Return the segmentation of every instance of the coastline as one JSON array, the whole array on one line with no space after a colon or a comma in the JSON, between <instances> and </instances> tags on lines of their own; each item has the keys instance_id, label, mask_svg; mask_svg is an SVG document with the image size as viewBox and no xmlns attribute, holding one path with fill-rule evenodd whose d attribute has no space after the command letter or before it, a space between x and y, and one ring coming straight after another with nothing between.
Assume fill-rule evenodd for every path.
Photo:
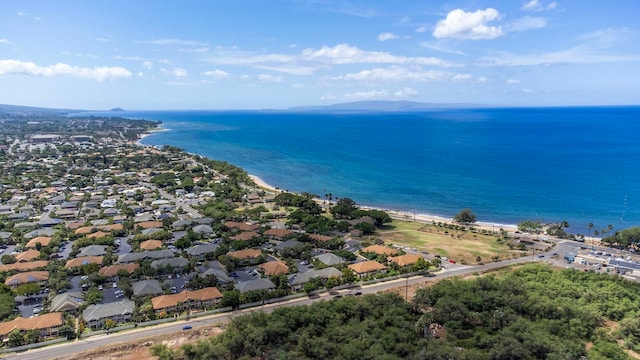
<instances>
[{"instance_id":1,"label":"coastline","mask_svg":"<svg viewBox=\"0 0 640 360\"><path fill-rule=\"evenodd\" d=\"M453 219L431 214L416 213L399 210L393 210L363 205L359 205L362 209L371 210L379 210L387 212L391 217L401 220L428 223L438 222L447 223L454 223ZM500 228L508 231L517 231L517 224L506 224L486 222L476 222L473 226L477 228L493 231L498 231ZM268 183L258 176L257 175L249 174L249 176L257 186L271 192L277 193L284 192L283 190ZM314 199L319 203L324 203L326 200L318 198Z\"/></svg>"},{"instance_id":2,"label":"coastline","mask_svg":"<svg viewBox=\"0 0 640 360\"><path fill-rule=\"evenodd\" d=\"M398 209L392 209L368 205L365 203L358 203L359 207L365 209L374 209L387 212L393 218L408 221L413 221L431 224L441 222L451 224L455 224L452 217L447 217L439 215L424 213L420 213ZM476 228L491 231L498 231L501 229L514 233L518 231L517 223L505 223L485 221L478 221L471 226ZM256 186L260 187L275 194L285 191L286 187L277 187L268 183L258 176L252 174L248 174L251 179L255 182ZM158 145L142 144L141 141L157 132L170 131L171 129L160 127L152 129L140 135L136 143L141 146L152 147ZM591 237L584 236L586 241L599 241L602 239L591 236ZM316 201L321 204L326 204L327 199L317 198Z\"/></svg>"}]
</instances>

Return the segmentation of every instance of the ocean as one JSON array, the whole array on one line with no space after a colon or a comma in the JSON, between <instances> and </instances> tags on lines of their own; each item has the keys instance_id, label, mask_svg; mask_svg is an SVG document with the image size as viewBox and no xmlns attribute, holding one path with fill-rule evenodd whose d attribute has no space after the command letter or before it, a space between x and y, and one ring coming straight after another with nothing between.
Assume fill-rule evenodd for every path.
<instances>
[{"instance_id":1,"label":"ocean","mask_svg":"<svg viewBox=\"0 0 640 360\"><path fill-rule=\"evenodd\" d=\"M452 218L462 208L470 208L482 223L515 224L523 220L547 222L569 221L569 232L588 234L587 224L593 223L597 231L613 225L614 231L640 224L640 107L568 107L564 108L498 108L366 113L282 111L133 111L103 114L162 121L166 131L156 132L141 141L147 145L172 145L193 153L234 164L283 190L352 198L358 205Z\"/></svg>"}]
</instances>

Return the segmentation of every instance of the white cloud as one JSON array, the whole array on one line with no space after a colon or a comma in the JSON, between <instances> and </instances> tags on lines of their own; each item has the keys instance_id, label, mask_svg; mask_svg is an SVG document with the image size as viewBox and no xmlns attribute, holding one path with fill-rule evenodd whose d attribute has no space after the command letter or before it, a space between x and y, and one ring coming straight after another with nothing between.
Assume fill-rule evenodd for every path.
<instances>
[{"instance_id":1,"label":"white cloud","mask_svg":"<svg viewBox=\"0 0 640 360\"><path fill-rule=\"evenodd\" d=\"M143 61L142 65L146 68L150 70L153 68L153 63L151 61L147 60L146 60L144 61Z\"/></svg>"},{"instance_id":2,"label":"white cloud","mask_svg":"<svg viewBox=\"0 0 640 360\"><path fill-rule=\"evenodd\" d=\"M188 77L188 72L183 68L177 67L179 68L174 68L169 72L177 79L183 79Z\"/></svg>"},{"instance_id":3,"label":"white cloud","mask_svg":"<svg viewBox=\"0 0 640 360\"><path fill-rule=\"evenodd\" d=\"M411 88L407 87L405 87L405 88L394 93L395 98L396 97L403 98L415 96L419 93L417 91Z\"/></svg>"},{"instance_id":4,"label":"white cloud","mask_svg":"<svg viewBox=\"0 0 640 360\"><path fill-rule=\"evenodd\" d=\"M439 38L450 38L474 40L487 39L493 39L505 35L500 26L491 26L487 25L488 22L501 19L498 11L492 8L488 8L484 10L478 10L474 12L466 12L460 9L456 9L448 13L447 17L437 23L432 36Z\"/></svg>"},{"instance_id":5,"label":"white cloud","mask_svg":"<svg viewBox=\"0 0 640 360\"><path fill-rule=\"evenodd\" d=\"M421 42L420 45L426 48L437 51L450 54L462 55L466 55L463 51L454 49L447 47L446 39L445 41L441 40L435 40L437 41L425 42Z\"/></svg>"},{"instance_id":6,"label":"white cloud","mask_svg":"<svg viewBox=\"0 0 640 360\"><path fill-rule=\"evenodd\" d=\"M469 74L454 74L451 79L454 81L459 82L463 82L473 80L473 76Z\"/></svg>"},{"instance_id":7,"label":"white cloud","mask_svg":"<svg viewBox=\"0 0 640 360\"><path fill-rule=\"evenodd\" d=\"M441 81L451 76L449 72L431 70L427 71L415 71L402 67L392 67L388 68L376 68L369 70L365 70L355 73L351 73L334 78L336 80L369 81L369 82L378 81L405 81L424 82Z\"/></svg>"},{"instance_id":8,"label":"white cloud","mask_svg":"<svg viewBox=\"0 0 640 360\"><path fill-rule=\"evenodd\" d=\"M557 3L555 1L551 2L547 5L546 6L542 4L537 0L531 0L528 2L523 4L521 8L522 10L529 11L540 11L549 10L553 9L557 7Z\"/></svg>"},{"instance_id":9,"label":"white cloud","mask_svg":"<svg viewBox=\"0 0 640 360\"><path fill-rule=\"evenodd\" d=\"M216 70L212 70L204 72L204 75L217 79L222 79L229 78L229 74L223 70L215 69Z\"/></svg>"},{"instance_id":10,"label":"white cloud","mask_svg":"<svg viewBox=\"0 0 640 360\"><path fill-rule=\"evenodd\" d=\"M520 82L520 80L514 79L509 79L505 82L508 84L519 84Z\"/></svg>"},{"instance_id":11,"label":"white cloud","mask_svg":"<svg viewBox=\"0 0 640 360\"><path fill-rule=\"evenodd\" d=\"M577 46L567 50L545 53L534 53L521 55L504 52L500 52L493 56L485 57L480 59L479 64L487 66L547 66L555 64L577 64L600 63L617 62L640 61L640 55L619 55L606 52L599 53L588 47L582 46Z\"/></svg>"},{"instance_id":12,"label":"white cloud","mask_svg":"<svg viewBox=\"0 0 640 360\"><path fill-rule=\"evenodd\" d=\"M397 56L384 52L364 51L356 47L349 46L348 44L339 44L333 47L324 46L317 50L309 48L302 51L301 55L301 59L309 61L314 61L331 64L378 63L401 64L412 64L442 66L458 66L442 59L431 57L413 57Z\"/></svg>"},{"instance_id":13,"label":"white cloud","mask_svg":"<svg viewBox=\"0 0 640 360\"><path fill-rule=\"evenodd\" d=\"M399 38L400 37L390 32L385 32L378 35L378 40L382 42L383 41L391 40Z\"/></svg>"},{"instance_id":14,"label":"white cloud","mask_svg":"<svg viewBox=\"0 0 640 360\"><path fill-rule=\"evenodd\" d=\"M0 38L0 44L9 44L7 45L13 44L13 43L6 39Z\"/></svg>"},{"instance_id":15,"label":"white cloud","mask_svg":"<svg viewBox=\"0 0 640 360\"><path fill-rule=\"evenodd\" d=\"M433 57L414 57L398 56L385 52L365 51L347 44L339 44L333 47L325 46L318 49L308 48L297 54L261 54L257 55L236 51L229 51L225 49L219 49L218 53L208 59L210 63L221 65L243 65L265 70L275 71L297 75L309 75L320 69L326 68L332 65L367 63L428 65L434 66L453 67L461 65Z\"/></svg>"},{"instance_id":16,"label":"white cloud","mask_svg":"<svg viewBox=\"0 0 640 360\"><path fill-rule=\"evenodd\" d=\"M388 97L388 92L385 90L371 90L369 91L364 91L345 94L343 97L348 100L355 100L368 99L381 98Z\"/></svg>"},{"instance_id":17,"label":"white cloud","mask_svg":"<svg viewBox=\"0 0 640 360\"><path fill-rule=\"evenodd\" d=\"M545 18L525 16L510 23L505 26L507 31L525 31L533 29L544 28L547 24L547 19Z\"/></svg>"},{"instance_id":18,"label":"white cloud","mask_svg":"<svg viewBox=\"0 0 640 360\"><path fill-rule=\"evenodd\" d=\"M144 75L144 73L140 71L139 73L138 71L138 77L143 77Z\"/></svg>"},{"instance_id":19,"label":"white cloud","mask_svg":"<svg viewBox=\"0 0 640 360\"><path fill-rule=\"evenodd\" d=\"M419 27L414 31L418 33L422 33L427 31L427 27L425 26L421 26Z\"/></svg>"},{"instance_id":20,"label":"white cloud","mask_svg":"<svg viewBox=\"0 0 640 360\"><path fill-rule=\"evenodd\" d=\"M134 43L154 45L167 46L191 46L206 47L207 44L200 42L192 40L188 40L171 38L164 38L160 39L152 40L138 41L134 41Z\"/></svg>"},{"instance_id":21,"label":"white cloud","mask_svg":"<svg viewBox=\"0 0 640 360\"><path fill-rule=\"evenodd\" d=\"M283 77L274 75L266 74L261 74L257 76L258 80L265 82L281 82L283 81Z\"/></svg>"},{"instance_id":22,"label":"white cloud","mask_svg":"<svg viewBox=\"0 0 640 360\"><path fill-rule=\"evenodd\" d=\"M320 97L320 100L334 100L338 99L338 97L332 94L325 94Z\"/></svg>"},{"instance_id":23,"label":"white cloud","mask_svg":"<svg viewBox=\"0 0 640 360\"><path fill-rule=\"evenodd\" d=\"M125 68L119 67L103 67L85 68L77 67L62 63L58 63L54 65L44 67L39 66L32 62L24 62L16 60L0 60L0 75L11 74L19 74L35 76L60 76L91 79L101 82L107 80L117 78L128 78L132 76L131 72Z\"/></svg>"}]
</instances>

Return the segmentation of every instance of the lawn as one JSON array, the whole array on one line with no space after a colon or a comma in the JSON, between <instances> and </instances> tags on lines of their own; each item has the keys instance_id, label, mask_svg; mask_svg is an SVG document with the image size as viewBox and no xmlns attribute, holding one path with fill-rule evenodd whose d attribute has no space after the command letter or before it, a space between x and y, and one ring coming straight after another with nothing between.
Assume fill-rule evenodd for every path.
<instances>
[{"instance_id":1,"label":"lawn","mask_svg":"<svg viewBox=\"0 0 640 360\"><path fill-rule=\"evenodd\" d=\"M438 254L457 261L464 261L469 264L476 264L478 255L483 263L490 261L496 255L501 259L522 255L522 251L510 250L504 241L498 241L499 235L475 233L468 230L464 231L456 230L423 223L399 220L395 220L377 233L386 244L396 244L422 251L426 251L433 255Z\"/></svg>"}]
</instances>

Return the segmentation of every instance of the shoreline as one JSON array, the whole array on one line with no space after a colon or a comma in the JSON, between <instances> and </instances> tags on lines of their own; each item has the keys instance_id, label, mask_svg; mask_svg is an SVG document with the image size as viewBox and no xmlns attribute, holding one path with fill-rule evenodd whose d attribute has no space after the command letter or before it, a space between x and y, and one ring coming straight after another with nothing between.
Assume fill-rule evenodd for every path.
<instances>
[{"instance_id":1,"label":"shoreline","mask_svg":"<svg viewBox=\"0 0 640 360\"><path fill-rule=\"evenodd\" d=\"M455 224L452 217L446 217L439 215L413 212L395 209L390 209L362 204L358 204L359 208L370 210L379 210L387 212L393 218L401 220L421 222L430 224L434 222L441 222L451 224ZM492 231L497 231L503 229L512 233L518 231L517 224L502 223L482 221L478 221L471 225L476 228ZM275 194L286 191L281 188L271 185L258 176L253 174L247 174L253 180L257 187L260 187ZM170 129L159 126L159 127L148 131L140 135L136 143L141 146L156 146L154 145L142 144L141 141L157 132L170 131ZM600 241L601 238L592 237L585 236L585 241ZM327 199L315 198L319 204L326 203Z\"/></svg>"},{"instance_id":2,"label":"shoreline","mask_svg":"<svg viewBox=\"0 0 640 360\"><path fill-rule=\"evenodd\" d=\"M375 207L364 205L359 205L360 208L367 210L379 210L387 212L391 217L401 220L419 222L425 223L440 222L452 224L454 219L441 216L430 214L416 213L399 210L394 210ZM517 231L517 224L508 224L485 222L480 221L473 224L472 226L477 228L494 231L501 229L501 228L508 231ZM258 176L257 175L249 174L249 176L257 186L276 193L286 192L285 191L268 183ZM320 203L326 203L325 199L316 198L315 200Z\"/></svg>"}]
</instances>

